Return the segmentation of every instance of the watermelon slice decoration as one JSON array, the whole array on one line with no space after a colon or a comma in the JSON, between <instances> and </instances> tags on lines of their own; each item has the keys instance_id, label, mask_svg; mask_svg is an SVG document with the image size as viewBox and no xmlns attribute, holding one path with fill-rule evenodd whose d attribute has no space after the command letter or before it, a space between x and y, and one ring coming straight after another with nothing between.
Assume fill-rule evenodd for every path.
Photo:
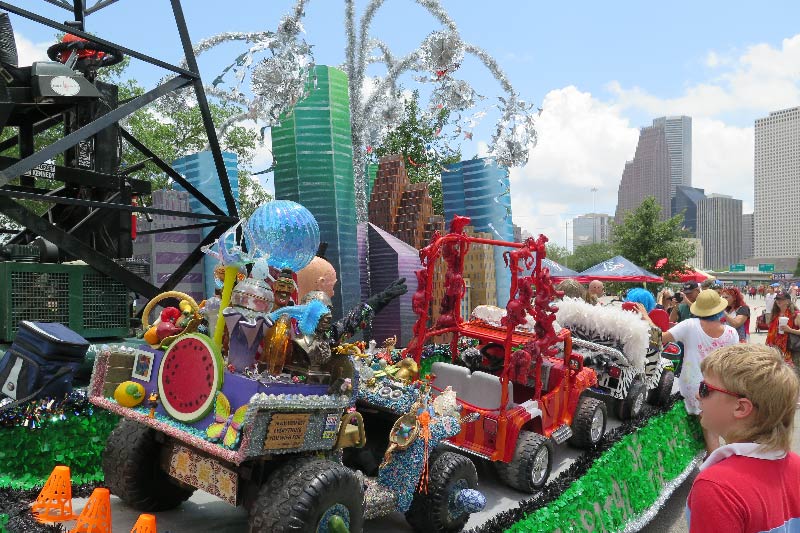
<instances>
[{"instance_id":1,"label":"watermelon slice decoration","mask_svg":"<svg viewBox=\"0 0 800 533\"><path fill-rule=\"evenodd\" d=\"M224 362L220 352L215 343L207 336L196 332L182 336L172 344L164 354L158 373L158 388L161 402L168 415L183 423L192 423L202 419L211 411L214 405L217 391L222 388L224 373Z\"/></svg>"}]
</instances>

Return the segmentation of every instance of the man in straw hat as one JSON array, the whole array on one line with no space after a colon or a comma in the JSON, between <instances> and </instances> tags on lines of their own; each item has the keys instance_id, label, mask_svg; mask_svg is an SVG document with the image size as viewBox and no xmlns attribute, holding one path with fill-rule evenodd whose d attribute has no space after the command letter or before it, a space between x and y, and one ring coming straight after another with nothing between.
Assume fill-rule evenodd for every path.
<instances>
[{"instance_id":1,"label":"man in straw hat","mask_svg":"<svg viewBox=\"0 0 800 533\"><path fill-rule=\"evenodd\" d=\"M684 346L683 368L679 380L679 389L684 398L687 412L694 415L699 415L701 411L696 393L703 378L700 369L700 364L710 353L719 348L740 343L737 330L720 322L728 302L716 291L712 289L702 290L689 308L694 317L679 323L662 335L662 343L682 342ZM703 428L708 453L719 447L719 435Z\"/></svg>"}]
</instances>

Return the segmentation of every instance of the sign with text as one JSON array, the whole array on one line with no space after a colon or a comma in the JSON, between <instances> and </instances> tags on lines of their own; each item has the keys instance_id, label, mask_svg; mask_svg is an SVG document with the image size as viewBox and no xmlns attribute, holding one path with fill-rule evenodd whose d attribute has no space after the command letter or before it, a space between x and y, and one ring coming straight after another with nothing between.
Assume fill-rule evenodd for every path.
<instances>
[{"instance_id":1,"label":"sign with text","mask_svg":"<svg viewBox=\"0 0 800 533\"><path fill-rule=\"evenodd\" d=\"M732 272L744 272L745 270L745 265L743 264L730 264L729 271Z\"/></svg>"},{"instance_id":2,"label":"sign with text","mask_svg":"<svg viewBox=\"0 0 800 533\"><path fill-rule=\"evenodd\" d=\"M759 264L758 269L761 272L774 272L775 268L775 264Z\"/></svg>"},{"instance_id":3,"label":"sign with text","mask_svg":"<svg viewBox=\"0 0 800 533\"><path fill-rule=\"evenodd\" d=\"M773 273L772 275L772 279L775 280L787 280L792 278L792 274L790 273Z\"/></svg>"},{"instance_id":4,"label":"sign with text","mask_svg":"<svg viewBox=\"0 0 800 533\"><path fill-rule=\"evenodd\" d=\"M310 413L275 413L271 417L264 443L264 449L287 449L300 447L304 442L306 432L310 417Z\"/></svg>"}]
</instances>

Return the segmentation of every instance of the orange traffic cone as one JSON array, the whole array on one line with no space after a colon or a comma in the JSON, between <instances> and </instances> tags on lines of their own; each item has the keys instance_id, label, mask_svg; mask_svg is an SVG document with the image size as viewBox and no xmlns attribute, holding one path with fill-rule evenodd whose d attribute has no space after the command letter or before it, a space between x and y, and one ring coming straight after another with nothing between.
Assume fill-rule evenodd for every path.
<instances>
[{"instance_id":1,"label":"orange traffic cone","mask_svg":"<svg viewBox=\"0 0 800 533\"><path fill-rule=\"evenodd\" d=\"M106 488L96 488L92 493L86 505L77 519L77 523L70 533L111 533L112 529L111 511L110 504L110 491Z\"/></svg>"},{"instance_id":2,"label":"orange traffic cone","mask_svg":"<svg viewBox=\"0 0 800 533\"><path fill-rule=\"evenodd\" d=\"M75 519L72 507L70 468L66 466L56 466L32 506L32 511L37 521L44 523L60 522Z\"/></svg>"},{"instance_id":3,"label":"orange traffic cone","mask_svg":"<svg viewBox=\"0 0 800 533\"><path fill-rule=\"evenodd\" d=\"M156 520L155 516L148 514L141 514L138 519L130 533L156 533Z\"/></svg>"}]
</instances>

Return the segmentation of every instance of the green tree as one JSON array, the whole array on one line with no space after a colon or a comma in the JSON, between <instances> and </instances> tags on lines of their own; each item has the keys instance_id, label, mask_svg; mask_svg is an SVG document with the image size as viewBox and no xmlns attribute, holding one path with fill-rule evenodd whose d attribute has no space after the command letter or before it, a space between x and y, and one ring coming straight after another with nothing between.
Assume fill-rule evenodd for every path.
<instances>
[{"instance_id":1,"label":"green tree","mask_svg":"<svg viewBox=\"0 0 800 533\"><path fill-rule=\"evenodd\" d=\"M578 272L581 272L601 262L611 258L615 255L611 245L607 243L593 243L576 247L571 256L567 259L566 266Z\"/></svg>"},{"instance_id":2,"label":"green tree","mask_svg":"<svg viewBox=\"0 0 800 533\"><path fill-rule=\"evenodd\" d=\"M444 215L442 199L441 174L444 165L461 161L461 152L450 149L438 135L447 123L450 113L444 108L431 116L423 113L419 106L419 93L415 90L411 98L406 102L404 118L399 125L390 132L379 146L373 147L373 162L383 156L401 154L411 183L427 182L435 214Z\"/></svg>"},{"instance_id":3,"label":"green tree","mask_svg":"<svg viewBox=\"0 0 800 533\"><path fill-rule=\"evenodd\" d=\"M570 256L569 251L564 247L554 243L550 242L546 244L546 254L547 258L558 263L562 264L566 266L566 264Z\"/></svg>"},{"instance_id":4,"label":"green tree","mask_svg":"<svg viewBox=\"0 0 800 533\"><path fill-rule=\"evenodd\" d=\"M800 277L800 257L798 257L798 261L793 275L796 277Z\"/></svg>"},{"instance_id":5,"label":"green tree","mask_svg":"<svg viewBox=\"0 0 800 533\"><path fill-rule=\"evenodd\" d=\"M661 208L652 196L645 199L637 209L626 214L621 225L612 224L612 248L615 256L620 254L637 265L665 278L683 270L694 253L694 247L686 240L689 235L683 227L683 217L680 213L664 221L660 220ZM667 260L659 267L655 266L662 258Z\"/></svg>"}]
</instances>

